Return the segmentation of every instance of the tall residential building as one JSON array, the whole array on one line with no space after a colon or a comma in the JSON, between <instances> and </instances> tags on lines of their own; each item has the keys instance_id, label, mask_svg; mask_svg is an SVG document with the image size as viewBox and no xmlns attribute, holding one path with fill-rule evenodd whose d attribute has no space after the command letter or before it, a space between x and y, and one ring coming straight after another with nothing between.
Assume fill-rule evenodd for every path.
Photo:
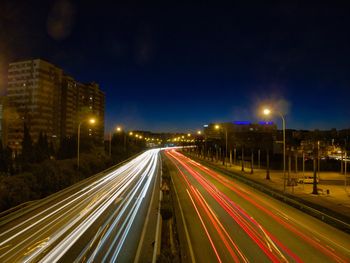
<instances>
[{"instance_id":1,"label":"tall residential building","mask_svg":"<svg viewBox=\"0 0 350 263\"><path fill-rule=\"evenodd\" d=\"M105 95L99 88L98 84L94 82L85 84L78 83L78 104L80 119L86 118L86 114L91 115L96 117L98 121L95 126L88 127L88 135L94 137L102 142L103 142L104 138L104 115Z\"/></svg>"},{"instance_id":2,"label":"tall residential building","mask_svg":"<svg viewBox=\"0 0 350 263\"><path fill-rule=\"evenodd\" d=\"M76 130L78 123L78 110L79 112L78 105L78 90L77 83L72 77L65 75L62 82L61 111L61 137L70 137L74 135L77 131Z\"/></svg>"},{"instance_id":3,"label":"tall residential building","mask_svg":"<svg viewBox=\"0 0 350 263\"><path fill-rule=\"evenodd\" d=\"M16 150L20 150L23 134L24 123L29 127L32 138L35 142L38 139L40 131L46 133L49 139L59 138L60 134L60 112L61 90L63 70L41 59L36 59L10 63L8 71L8 86L7 93L9 101L17 111L18 118L9 122L8 138L8 143L10 147Z\"/></svg>"},{"instance_id":4,"label":"tall residential building","mask_svg":"<svg viewBox=\"0 0 350 263\"><path fill-rule=\"evenodd\" d=\"M81 130L82 136L91 136L98 141L103 142L104 128L104 116L105 94L100 89L98 84L93 82L85 84L75 81L71 76L63 76L62 97L61 105L62 103L61 136L69 137L75 135L79 124L82 120L86 120L90 117L94 117L98 120L94 126L89 126L83 125Z\"/></svg>"},{"instance_id":5,"label":"tall residential building","mask_svg":"<svg viewBox=\"0 0 350 263\"><path fill-rule=\"evenodd\" d=\"M7 130L8 120L8 116L9 110L8 101L7 97L3 96L1 97L0 98L0 139L3 147L7 145L7 134L8 128Z\"/></svg>"},{"instance_id":6,"label":"tall residential building","mask_svg":"<svg viewBox=\"0 0 350 263\"><path fill-rule=\"evenodd\" d=\"M96 83L86 84L81 84L68 75L64 74L63 70L46 61L39 59L30 60L11 63L8 70L8 88L7 93L9 102L14 108L16 113L9 122L8 137L8 145L15 150L20 150L23 136L23 128L25 123L29 129L34 142L37 140L40 132L45 133L52 142L57 145L61 138L74 136L77 132L77 128L80 121L90 115L94 115L98 120L99 124L89 130L82 129L82 135L86 134L97 140L103 140L104 126L104 94Z\"/></svg>"}]
</instances>

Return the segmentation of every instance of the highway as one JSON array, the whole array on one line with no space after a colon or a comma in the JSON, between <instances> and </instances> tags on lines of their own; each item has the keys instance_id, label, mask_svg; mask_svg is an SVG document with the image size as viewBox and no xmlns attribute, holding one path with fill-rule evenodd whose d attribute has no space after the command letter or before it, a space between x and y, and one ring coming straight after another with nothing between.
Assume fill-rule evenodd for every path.
<instances>
[{"instance_id":1,"label":"highway","mask_svg":"<svg viewBox=\"0 0 350 263\"><path fill-rule=\"evenodd\" d=\"M166 150L165 154L177 197L181 206L183 221L187 232L186 237L192 262L344 262L350 262L350 236L298 210L268 196L258 191L204 166L188 158L176 150Z\"/></svg>"},{"instance_id":2,"label":"highway","mask_svg":"<svg viewBox=\"0 0 350 263\"><path fill-rule=\"evenodd\" d=\"M145 152L115 169L89 178L53 195L41 200L36 201L26 207L8 215L0 219L0 262L107 262L133 262L139 243L150 201L158 175L160 164L159 149L153 149Z\"/></svg>"}]
</instances>

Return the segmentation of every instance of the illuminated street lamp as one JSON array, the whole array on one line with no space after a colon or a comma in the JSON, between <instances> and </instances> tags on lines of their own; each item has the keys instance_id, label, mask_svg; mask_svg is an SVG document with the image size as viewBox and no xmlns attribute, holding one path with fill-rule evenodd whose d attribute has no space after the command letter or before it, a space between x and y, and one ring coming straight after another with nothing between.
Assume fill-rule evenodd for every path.
<instances>
[{"instance_id":1,"label":"illuminated street lamp","mask_svg":"<svg viewBox=\"0 0 350 263\"><path fill-rule=\"evenodd\" d=\"M225 157L224 162L225 164L227 159L228 145L228 138L227 131L226 127L219 127L221 126L219 125L215 125L215 129L219 130L221 128L225 131Z\"/></svg>"},{"instance_id":2,"label":"illuminated street lamp","mask_svg":"<svg viewBox=\"0 0 350 263\"><path fill-rule=\"evenodd\" d=\"M198 135L201 135L201 131L199 129L197 132Z\"/></svg>"},{"instance_id":3,"label":"illuminated street lamp","mask_svg":"<svg viewBox=\"0 0 350 263\"><path fill-rule=\"evenodd\" d=\"M96 119L92 118L88 119L88 120L86 119L81 121L78 126L77 139L77 169L79 169L80 155L80 134L81 124L87 121L88 122L91 124L95 124L96 123Z\"/></svg>"},{"instance_id":4,"label":"illuminated street lamp","mask_svg":"<svg viewBox=\"0 0 350 263\"><path fill-rule=\"evenodd\" d=\"M120 132L122 131L122 127L118 126L116 128L112 129L110 133L109 134L109 156L111 156L112 140L112 135L113 131ZM125 149L126 139L126 138L124 138L124 147Z\"/></svg>"},{"instance_id":5,"label":"illuminated street lamp","mask_svg":"<svg viewBox=\"0 0 350 263\"><path fill-rule=\"evenodd\" d=\"M124 134L124 151L126 151L126 131ZM117 127L116 129L117 133L119 133L123 131L122 127Z\"/></svg>"},{"instance_id":6,"label":"illuminated street lamp","mask_svg":"<svg viewBox=\"0 0 350 263\"><path fill-rule=\"evenodd\" d=\"M284 183L283 190L285 193L286 187L286 173L285 169L286 163L286 145L285 132L286 128L285 119L282 113L281 113L277 111L274 112L280 116L282 120L283 138L283 167ZM271 114L272 113L270 109L266 108L263 110L263 114L267 116Z\"/></svg>"}]
</instances>

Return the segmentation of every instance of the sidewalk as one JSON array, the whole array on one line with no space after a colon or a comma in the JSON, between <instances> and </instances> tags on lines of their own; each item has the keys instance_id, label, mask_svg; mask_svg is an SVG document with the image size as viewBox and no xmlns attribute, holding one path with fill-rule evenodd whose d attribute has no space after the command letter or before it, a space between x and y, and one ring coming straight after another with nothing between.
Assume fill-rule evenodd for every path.
<instances>
[{"instance_id":1,"label":"sidewalk","mask_svg":"<svg viewBox=\"0 0 350 263\"><path fill-rule=\"evenodd\" d=\"M322 172L321 170L319 177L319 182L317 187L319 190L319 194L315 195L311 194L313 189L313 183L303 184L299 183L295 186L286 186L286 193L297 197L334 211L347 217L350 217L350 185L345 188L344 181L344 175L334 172ZM228 162L226 167L222 165L222 161L211 161L207 159L200 158L196 156L199 159L215 165L222 169L223 168L268 186L277 190L283 191L283 171L270 170L270 180L266 179L266 169L253 169L253 174L251 174L250 162L249 166L245 166L245 172L241 171L241 165L230 165ZM290 173L290 178L300 178L304 176L313 176L313 173L308 171L303 175L302 171L297 173L293 172ZM350 175L347 178L347 183L350 184ZM286 171L286 177L288 177L288 171ZM329 190L329 194L327 194L327 190Z\"/></svg>"}]
</instances>

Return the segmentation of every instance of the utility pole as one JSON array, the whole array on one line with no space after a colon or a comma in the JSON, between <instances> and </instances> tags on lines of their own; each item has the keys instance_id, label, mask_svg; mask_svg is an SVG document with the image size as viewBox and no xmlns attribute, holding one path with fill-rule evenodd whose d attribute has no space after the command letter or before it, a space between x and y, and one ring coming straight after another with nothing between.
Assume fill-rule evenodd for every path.
<instances>
[{"instance_id":1,"label":"utility pole","mask_svg":"<svg viewBox=\"0 0 350 263\"><path fill-rule=\"evenodd\" d=\"M235 147L234 149L234 165L236 165L237 161L236 163L237 156L237 152Z\"/></svg>"},{"instance_id":2,"label":"utility pole","mask_svg":"<svg viewBox=\"0 0 350 263\"><path fill-rule=\"evenodd\" d=\"M302 164L303 174L303 178L305 175L305 154L303 151L302 156Z\"/></svg>"},{"instance_id":3,"label":"utility pole","mask_svg":"<svg viewBox=\"0 0 350 263\"><path fill-rule=\"evenodd\" d=\"M345 190L346 192L347 182L347 153L345 149L345 156L344 171L344 176Z\"/></svg>"},{"instance_id":4,"label":"utility pole","mask_svg":"<svg viewBox=\"0 0 350 263\"><path fill-rule=\"evenodd\" d=\"M266 164L266 179L269 180L270 180L270 170L269 155L269 149L267 149Z\"/></svg>"},{"instance_id":5,"label":"utility pole","mask_svg":"<svg viewBox=\"0 0 350 263\"><path fill-rule=\"evenodd\" d=\"M318 195L317 186L317 160L316 162L317 158L317 155L316 150L317 152L316 148L317 149L314 145L313 161L313 189L312 194Z\"/></svg>"},{"instance_id":6,"label":"utility pole","mask_svg":"<svg viewBox=\"0 0 350 263\"><path fill-rule=\"evenodd\" d=\"M255 173L254 172L254 153L252 149L251 154L251 174Z\"/></svg>"},{"instance_id":7,"label":"utility pole","mask_svg":"<svg viewBox=\"0 0 350 263\"><path fill-rule=\"evenodd\" d=\"M242 145L242 164L241 162L242 166L241 171L244 171L244 149Z\"/></svg>"}]
</instances>

